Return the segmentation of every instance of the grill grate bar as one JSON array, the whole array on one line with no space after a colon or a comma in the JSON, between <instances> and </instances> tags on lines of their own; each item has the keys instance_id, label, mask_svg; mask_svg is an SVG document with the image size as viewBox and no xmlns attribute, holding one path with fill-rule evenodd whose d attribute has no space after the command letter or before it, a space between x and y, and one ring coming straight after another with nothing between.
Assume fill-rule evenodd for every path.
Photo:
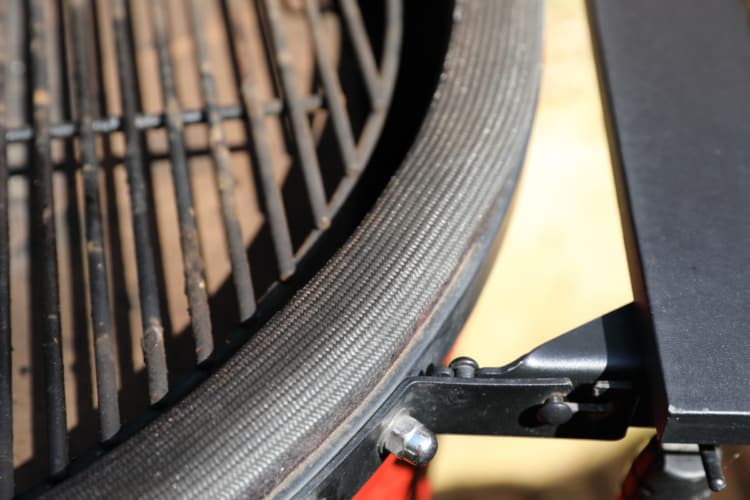
<instances>
[{"instance_id":1,"label":"grill grate bar","mask_svg":"<svg viewBox=\"0 0 750 500\"><path fill-rule=\"evenodd\" d=\"M255 76L252 70L249 58L250 48L249 43L250 37L240 22L232 22L230 18L238 18L241 14L240 3L244 0L229 0L228 9L223 9L225 23L231 32L230 47L234 54L234 59L237 63L238 78L240 82L240 93L244 108L248 118L250 140L253 142L254 159L258 166L258 174L261 189L266 208L268 220L281 279L285 280L295 272L294 254L285 210L280 190L276 184L270 148L267 138L267 130L264 113ZM303 109L309 110L303 102Z\"/></svg>"},{"instance_id":2,"label":"grill grate bar","mask_svg":"<svg viewBox=\"0 0 750 500\"><path fill-rule=\"evenodd\" d=\"M36 242L32 248L40 254L34 261L41 267L38 271L39 281L38 300L43 333L42 347L45 363L47 428L49 448L49 468L52 476L59 476L65 469L69 461L62 352L57 260L57 250L52 181L53 169L51 158L49 130L50 116L50 91L47 71L46 36L46 2L42 0L32 0L30 7L31 57L33 122L37 131L33 148L33 168L32 191L35 199L33 231Z\"/></svg>"},{"instance_id":3,"label":"grill grate bar","mask_svg":"<svg viewBox=\"0 0 750 500\"><path fill-rule=\"evenodd\" d=\"M112 7L112 17L115 39L121 102L123 112L126 150L125 165L131 202L131 213L135 243L138 286L142 328L142 336L141 345L148 374L149 399L152 404L162 399L168 390L167 368L164 341L164 330L160 308L156 269L154 258L154 248L151 240L149 218L150 211L144 169L143 139L134 119L138 105L136 73L131 57L133 44L129 33L125 0L114 0Z\"/></svg>"},{"instance_id":4,"label":"grill grate bar","mask_svg":"<svg viewBox=\"0 0 750 500\"><path fill-rule=\"evenodd\" d=\"M356 0L339 0L344 22L352 43L356 59L363 77L365 86L369 95L372 107L377 110L385 106L386 100L383 94L381 81L374 55L369 42L364 22Z\"/></svg>"},{"instance_id":5,"label":"grill grate bar","mask_svg":"<svg viewBox=\"0 0 750 500\"><path fill-rule=\"evenodd\" d=\"M136 130L146 130L162 128L166 123L166 115L159 113L139 113L134 116L133 120ZM105 134L125 130L124 119L117 115L93 120L91 127L96 134ZM80 127L77 123L69 121L51 124L49 128L49 137L55 139L65 139L78 135ZM34 127L25 126L6 130L5 136L7 143L14 143L31 141L34 137ZM184 125L202 124L208 121L206 110L187 110L182 112L181 120ZM285 109L283 101L275 99L261 104L261 113L266 116L280 115ZM218 107L218 113L223 120L238 119L243 119L243 108L239 105ZM312 113L320 108L322 100L319 95L309 95L301 98L302 107L306 113Z\"/></svg>"},{"instance_id":6,"label":"grill grate bar","mask_svg":"<svg viewBox=\"0 0 750 500\"><path fill-rule=\"evenodd\" d=\"M90 32L91 20L83 0L68 0L66 4L65 29L70 34L73 46L71 51L72 81L71 87L79 114L81 126L80 143L81 169L84 187L85 235L85 251L87 259L91 327L96 371L96 381L101 440L105 441L113 437L120 428L120 419L113 344L113 329L110 306L99 188L99 163L96 150L95 135L91 127L94 117L95 98L91 86L92 73L89 62Z\"/></svg>"},{"instance_id":7,"label":"grill grate bar","mask_svg":"<svg viewBox=\"0 0 750 500\"><path fill-rule=\"evenodd\" d=\"M196 358L199 363L205 361L213 351L213 340L202 258L200 254L198 234L195 220L185 144L183 134L182 114L176 92L173 69L169 52L166 13L166 8L162 0L155 0L150 3L162 92L165 103L165 124L167 129L173 180L177 204L181 245L186 289L196 350Z\"/></svg>"},{"instance_id":8,"label":"grill grate bar","mask_svg":"<svg viewBox=\"0 0 750 500\"><path fill-rule=\"evenodd\" d=\"M364 126L360 134L357 149L360 158L369 158L375 145L375 139L379 134L385 120L387 109L386 105L391 99L393 87L386 84L395 80L398 67L392 56L400 51L402 24L402 2L398 0L386 0L385 5L386 27L381 64L380 81L384 86L380 98L383 105L374 107L371 117Z\"/></svg>"},{"instance_id":9,"label":"grill grate bar","mask_svg":"<svg viewBox=\"0 0 750 500\"><path fill-rule=\"evenodd\" d=\"M344 94L341 87L328 51L325 46L324 31L321 20L319 4L317 0L305 0L306 15L311 32L315 57L326 99L339 149L347 172L358 172L361 168L357 158L354 139L349 118L344 101Z\"/></svg>"},{"instance_id":10,"label":"grill grate bar","mask_svg":"<svg viewBox=\"0 0 750 500\"><path fill-rule=\"evenodd\" d=\"M218 185L225 236L228 243L233 279L236 291L240 319L244 320L253 315L256 306L248 259L239 222L234 194L235 180L231 172L230 155L222 119L218 112L218 97L204 25L200 21L204 16L202 0L192 0L189 8L196 44L201 88L208 116L209 139Z\"/></svg>"},{"instance_id":11,"label":"grill grate bar","mask_svg":"<svg viewBox=\"0 0 750 500\"><path fill-rule=\"evenodd\" d=\"M12 498L14 491L12 393L11 372L12 374L10 318L10 272L8 204L8 170L5 135L7 123L7 110L6 101L3 97L0 101L0 499ZM6 96L7 41L8 37L7 32L6 2L0 2L0 96Z\"/></svg>"},{"instance_id":12,"label":"grill grate bar","mask_svg":"<svg viewBox=\"0 0 750 500\"><path fill-rule=\"evenodd\" d=\"M270 293L280 280L289 280L352 191L383 126L386 107L373 108L365 88L338 73L349 68L361 73L361 63L336 60L349 55L347 30L365 29L361 25L347 28L339 8L327 10L320 0L305 0L304 10L281 0L194 0L182 7L170 0L97 2L93 0L0 0L0 401L0 500L27 489L48 460L48 478L54 482L80 467L69 465L72 456L103 442L106 447L123 438L122 424L141 425L183 394L197 381L196 368L213 370L236 348L234 336L214 354L214 326L220 340L237 318L222 312L237 307L242 320L253 317L259 304L277 307L285 294ZM381 0L387 4L382 55L375 85L390 100L400 45L397 0ZM205 271L222 280L229 266L235 287L216 281L210 309ZM212 241L223 232L228 247L209 247L211 258L202 258L199 236ZM218 195L193 198L193 190L216 178ZM197 219L213 217L218 208L223 227L197 227ZM208 126L208 143L188 128L192 124ZM211 156L213 169L206 170L191 158ZM141 377L145 371L149 402L157 408L148 411ZM173 397L167 397L172 376L180 384ZM184 357L185 342L195 346L194 356ZM220 91L227 90L228 105L219 105ZM196 54L182 54L184 46L194 46ZM169 257L179 250L180 263ZM256 299L254 286L264 285ZM11 290L21 298L11 303ZM139 358L136 336L145 364Z\"/></svg>"},{"instance_id":13,"label":"grill grate bar","mask_svg":"<svg viewBox=\"0 0 750 500\"><path fill-rule=\"evenodd\" d=\"M297 77L293 66L284 28L281 11L278 0L265 0L262 8L257 10L263 14L265 24L264 29L270 36L270 45L275 52L275 57L271 57L279 77L287 107L287 114L292 130L296 151L299 159L315 222L319 228L327 228L331 222L319 164L311 129L304 112L297 87Z\"/></svg>"}]
</instances>

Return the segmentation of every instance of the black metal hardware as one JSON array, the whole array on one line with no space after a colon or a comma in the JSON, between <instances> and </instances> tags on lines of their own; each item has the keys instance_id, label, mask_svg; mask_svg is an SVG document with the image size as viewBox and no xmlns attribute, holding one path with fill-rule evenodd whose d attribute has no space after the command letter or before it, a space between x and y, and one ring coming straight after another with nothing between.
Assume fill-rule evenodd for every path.
<instances>
[{"instance_id":1,"label":"black metal hardware","mask_svg":"<svg viewBox=\"0 0 750 500\"><path fill-rule=\"evenodd\" d=\"M699 445L699 452L702 464L710 489L714 491L722 491L726 486L726 481L721 466L721 451L719 447L714 445Z\"/></svg>"},{"instance_id":2,"label":"black metal hardware","mask_svg":"<svg viewBox=\"0 0 750 500\"><path fill-rule=\"evenodd\" d=\"M635 306L631 304L611 312L546 343L510 364L494 368L480 368L472 358L457 358L446 367L434 367L424 374L408 378L384 404L362 433L319 475L320 481L311 483L306 493L327 498L341 498L355 492L368 477L360 472L377 466L384 457L377 444L390 421L397 415L406 413L435 433L577 438L584 439L613 440L623 437L629 426L654 426L644 363L649 355ZM705 477L713 489L721 489L724 484L716 447L694 445L696 460L701 464L701 487L705 489ZM680 479L678 474L671 481Z\"/></svg>"},{"instance_id":3,"label":"black metal hardware","mask_svg":"<svg viewBox=\"0 0 750 500\"><path fill-rule=\"evenodd\" d=\"M377 447L385 422L390 422L397 413L406 412L435 433L579 438L612 440L622 438L629 425L651 425L648 408L642 408L644 387L641 341L632 305L611 312L543 345L508 365L494 368L480 368L472 358L457 358L447 367L434 367L424 374L407 379L384 404L362 433L319 476L321 482L313 482L306 493L338 498L356 491L368 477L360 472L377 465L383 458Z\"/></svg>"},{"instance_id":4,"label":"black metal hardware","mask_svg":"<svg viewBox=\"0 0 750 500\"><path fill-rule=\"evenodd\" d=\"M720 467L721 455L716 446L701 446L688 444L662 443L654 437L635 461L624 483L621 499L639 499L643 498L666 499L678 498L709 499L713 491L720 491L727 485Z\"/></svg>"},{"instance_id":5,"label":"black metal hardware","mask_svg":"<svg viewBox=\"0 0 750 500\"><path fill-rule=\"evenodd\" d=\"M662 444L655 437L640 454L633 464L623 486L621 498L626 500L646 498L663 499L679 498L704 499L710 498L713 486L709 487L711 481L707 483L705 469L699 449L697 445L673 444Z\"/></svg>"},{"instance_id":6,"label":"black metal hardware","mask_svg":"<svg viewBox=\"0 0 750 500\"><path fill-rule=\"evenodd\" d=\"M554 395L547 399L538 410L536 414L537 419L541 424L560 425L568 423L578 409L579 408L575 408L560 395Z\"/></svg>"}]
</instances>

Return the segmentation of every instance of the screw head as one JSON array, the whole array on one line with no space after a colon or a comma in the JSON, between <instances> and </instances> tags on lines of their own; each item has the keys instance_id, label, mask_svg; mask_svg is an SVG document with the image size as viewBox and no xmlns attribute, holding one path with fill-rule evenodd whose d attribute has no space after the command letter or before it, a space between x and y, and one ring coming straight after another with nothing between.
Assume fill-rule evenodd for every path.
<instances>
[{"instance_id":1,"label":"screw head","mask_svg":"<svg viewBox=\"0 0 750 500\"><path fill-rule=\"evenodd\" d=\"M467 357L460 357L453 360L448 366L454 371L456 377L461 378L473 378L479 367L477 363L474 359Z\"/></svg>"},{"instance_id":2,"label":"screw head","mask_svg":"<svg viewBox=\"0 0 750 500\"><path fill-rule=\"evenodd\" d=\"M552 396L546 400L537 412L537 418L542 424L560 425L569 421L573 415L573 410L567 405L562 397L558 396Z\"/></svg>"},{"instance_id":3,"label":"screw head","mask_svg":"<svg viewBox=\"0 0 750 500\"><path fill-rule=\"evenodd\" d=\"M435 455L437 451L437 440L434 434L419 421L405 413L399 413L390 422L383 433L381 440L381 448L393 454L398 458L419 466L427 464Z\"/></svg>"}]
</instances>

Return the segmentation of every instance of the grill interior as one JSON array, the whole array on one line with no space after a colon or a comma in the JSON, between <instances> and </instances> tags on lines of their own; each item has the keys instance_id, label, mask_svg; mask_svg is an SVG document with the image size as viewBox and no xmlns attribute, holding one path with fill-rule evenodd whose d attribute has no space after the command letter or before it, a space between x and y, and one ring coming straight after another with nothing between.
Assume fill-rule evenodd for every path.
<instances>
[{"instance_id":1,"label":"grill interior","mask_svg":"<svg viewBox=\"0 0 750 500\"><path fill-rule=\"evenodd\" d=\"M0 499L25 490L46 477L62 478L72 458L99 442L115 443L125 422L134 422L151 406L159 407L196 366L211 365L232 326L252 318L260 305L275 300L274 283L292 278L323 231L327 230L359 178L380 135L396 77L401 37L401 0L327 2L323 0L0 0L0 151L0 290Z\"/></svg>"}]
</instances>

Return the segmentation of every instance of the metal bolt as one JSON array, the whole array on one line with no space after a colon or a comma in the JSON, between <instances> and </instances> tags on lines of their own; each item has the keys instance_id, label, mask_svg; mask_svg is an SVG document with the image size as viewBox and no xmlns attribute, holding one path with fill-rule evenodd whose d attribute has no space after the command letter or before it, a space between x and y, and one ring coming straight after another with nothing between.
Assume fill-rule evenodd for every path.
<instances>
[{"instance_id":1,"label":"metal bolt","mask_svg":"<svg viewBox=\"0 0 750 500\"><path fill-rule=\"evenodd\" d=\"M718 492L724 489L727 485L722 468L721 451L720 447L713 445L700 445L699 448L702 463L709 486L712 491Z\"/></svg>"},{"instance_id":2,"label":"metal bolt","mask_svg":"<svg viewBox=\"0 0 750 500\"><path fill-rule=\"evenodd\" d=\"M460 357L455 359L451 362L449 366L453 369L456 377L463 378L473 378L475 374L479 367L477 363L474 359L467 357Z\"/></svg>"},{"instance_id":3,"label":"metal bolt","mask_svg":"<svg viewBox=\"0 0 750 500\"><path fill-rule=\"evenodd\" d=\"M573 410L564 400L561 396L552 396L546 400L537 412L537 418L541 423L555 425L560 425L569 421L573 415Z\"/></svg>"},{"instance_id":4,"label":"metal bolt","mask_svg":"<svg viewBox=\"0 0 750 500\"><path fill-rule=\"evenodd\" d=\"M419 421L405 413L400 413L393 418L384 431L381 440L381 449L388 451L398 458L415 465L426 465L435 455L437 451L437 440L434 434Z\"/></svg>"}]
</instances>

